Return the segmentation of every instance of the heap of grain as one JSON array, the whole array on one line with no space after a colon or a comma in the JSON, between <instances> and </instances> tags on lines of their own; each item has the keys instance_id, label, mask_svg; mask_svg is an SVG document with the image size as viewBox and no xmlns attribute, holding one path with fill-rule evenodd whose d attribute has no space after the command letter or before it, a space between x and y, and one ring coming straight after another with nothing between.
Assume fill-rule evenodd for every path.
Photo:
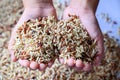
<instances>
[{"instance_id":1,"label":"heap of grain","mask_svg":"<svg viewBox=\"0 0 120 80\"><path fill-rule=\"evenodd\" d=\"M1 16L0 21L2 25L4 25L5 26L0 26L0 62L0 79L3 80L39 80L97 80L119 80L120 78L120 46L118 46L118 43L114 39L109 37L110 36L105 35L104 37L105 43L104 41L105 51L105 57L103 61L102 60L102 65L95 68L94 67L94 71L90 73L77 73L63 65L56 61L55 62L52 67L53 68L47 68L47 69L44 74L39 71L35 71L25 68L21 66L17 63L12 62L10 59L9 53L7 49L8 44L7 43L10 37L11 29L15 24L15 22L13 25L14 20L18 20L16 19L20 16L19 11L21 14L21 8L22 8L21 4L22 4L21 0L1 0L0 3L1 1L0 5L2 4L1 12L0 14ZM57 11L61 11L62 10L57 7ZM56 5L59 3L57 2L55 5ZM8 3L10 5L7 7ZM57 0L52 0L55 1L59 1ZM10 14L9 15L9 16L6 15ZM5 17L6 16L8 17Z\"/></svg>"},{"instance_id":2,"label":"heap of grain","mask_svg":"<svg viewBox=\"0 0 120 80\"><path fill-rule=\"evenodd\" d=\"M72 68L66 67L66 66L61 64L57 61L56 60L54 65L53 63L53 66L49 69L46 70L44 74L40 75L42 77L38 78L41 80L45 79L43 80L97 80L95 79L100 80L120 80L120 53L119 55L120 51L120 46L115 39L111 38L106 34L104 36L105 55L105 57L102 61L100 66L94 66L93 70L90 73L86 72L78 72Z\"/></svg>"},{"instance_id":3,"label":"heap of grain","mask_svg":"<svg viewBox=\"0 0 120 80\"><path fill-rule=\"evenodd\" d=\"M59 53L61 53L60 57L67 59L71 57L73 57L76 59L80 59L83 61L92 63L94 60L95 54L97 53L96 46L96 42L93 40L91 38L86 30L84 29L82 24L80 24L80 21L78 17L77 16L73 16L71 15L68 20L63 20L56 22L55 18L53 17L44 17L40 19L34 20L29 20L19 27L17 31L16 42L14 46L15 51L15 55L17 58L26 59L30 61L35 61L39 63L41 63L39 62L45 63L52 60L55 60L56 58L55 56L59 55Z\"/></svg>"},{"instance_id":4,"label":"heap of grain","mask_svg":"<svg viewBox=\"0 0 120 80\"><path fill-rule=\"evenodd\" d=\"M56 23L56 19L53 17L47 16L49 17L45 17L34 20L29 20L19 27L17 31L17 34L14 46L15 53L14 53L17 59L25 59L31 61L36 61L38 63L46 63L50 61L55 59L57 55L56 56L57 50L57 48L56 50L53 44L53 39L54 35L52 31L51 32L51 28L53 28Z\"/></svg>"},{"instance_id":5,"label":"heap of grain","mask_svg":"<svg viewBox=\"0 0 120 80\"><path fill-rule=\"evenodd\" d=\"M66 62L66 59L71 58L71 57L75 59L75 60L80 59L85 62L93 63L94 62L94 58L96 55L97 51L96 44L95 40L91 39L91 38L88 33L84 27L81 23L78 17L73 15L69 15L69 19L65 20L62 20L57 23L57 25L54 30L55 31L54 44L54 45L58 47L58 49L60 52L61 53L60 58L64 58Z\"/></svg>"}]
</instances>

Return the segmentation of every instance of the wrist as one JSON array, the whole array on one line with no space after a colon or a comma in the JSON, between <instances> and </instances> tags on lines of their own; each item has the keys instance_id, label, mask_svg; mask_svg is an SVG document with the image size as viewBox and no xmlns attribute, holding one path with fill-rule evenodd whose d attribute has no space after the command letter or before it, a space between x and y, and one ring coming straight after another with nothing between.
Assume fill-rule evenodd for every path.
<instances>
[{"instance_id":1,"label":"wrist","mask_svg":"<svg viewBox=\"0 0 120 80\"><path fill-rule=\"evenodd\" d=\"M98 4L99 0L78 0L74 1L76 0L71 0L69 7L76 8L77 9L81 9L79 10L87 12L90 11L91 12L92 10L95 14Z\"/></svg>"},{"instance_id":2,"label":"wrist","mask_svg":"<svg viewBox=\"0 0 120 80\"><path fill-rule=\"evenodd\" d=\"M56 11L54 7L52 6L50 7L41 7L29 8L25 8L23 14L23 15L28 17L29 18L34 19L40 17L51 16L55 16L56 18Z\"/></svg>"},{"instance_id":3,"label":"wrist","mask_svg":"<svg viewBox=\"0 0 120 80\"><path fill-rule=\"evenodd\" d=\"M26 9L39 8L48 8L53 7L53 5L52 0L23 0L24 8Z\"/></svg>"}]
</instances>

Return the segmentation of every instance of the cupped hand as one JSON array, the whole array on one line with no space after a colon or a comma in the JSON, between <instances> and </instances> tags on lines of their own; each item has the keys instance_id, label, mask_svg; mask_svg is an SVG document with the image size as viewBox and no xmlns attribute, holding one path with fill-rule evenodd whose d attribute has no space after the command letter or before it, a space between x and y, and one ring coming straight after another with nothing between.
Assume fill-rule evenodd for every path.
<instances>
[{"instance_id":1,"label":"cupped hand","mask_svg":"<svg viewBox=\"0 0 120 80\"><path fill-rule=\"evenodd\" d=\"M88 32L92 39L96 40L97 41L97 45L98 51L97 56L96 54L94 65L91 65L93 64L85 63L84 63L80 60L76 60L76 61L72 58L68 59L66 62L68 66L73 67L76 69L77 69L77 71L81 70L85 71L89 71L91 70L93 66L95 65L99 65L103 56L104 56L103 51L104 51L103 40L103 36L98 24L97 19L96 19L94 11L90 10L80 10L79 8L73 7L67 7L64 12L63 15L63 19L67 19L69 14L71 15L75 15L79 16L80 19L82 23ZM64 60L62 59L60 59L61 63L64 63Z\"/></svg>"},{"instance_id":2,"label":"cupped hand","mask_svg":"<svg viewBox=\"0 0 120 80\"><path fill-rule=\"evenodd\" d=\"M24 11L21 17L16 25L12 31L11 37L8 45L8 49L11 55L11 58L13 62L18 61L22 66L31 68L32 69L40 69L38 70L42 71L46 69L46 67L51 67L54 61L51 61L46 64L42 63L39 64L33 61L34 62L27 61L29 60L24 60L18 59L15 57L14 52L13 46L15 42L16 34L16 32L18 28L21 24L24 24L22 23L30 19L35 19L40 17L49 16L55 16L56 18L56 12L54 8L55 7L48 7L42 8L44 7L40 8L36 8L30 9L29 8L24 10Z\"/></svg>"}]
</instances>

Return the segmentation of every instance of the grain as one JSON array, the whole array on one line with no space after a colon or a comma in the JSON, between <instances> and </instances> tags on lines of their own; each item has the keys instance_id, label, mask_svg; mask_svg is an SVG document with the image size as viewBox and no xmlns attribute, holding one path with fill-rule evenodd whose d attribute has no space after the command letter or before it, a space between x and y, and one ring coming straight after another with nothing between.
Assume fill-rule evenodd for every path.
<instances>
[{"instance_id":1,"label":"grain","mask_svg":"<svg viewBox=\"0 0 120 80\"><path fill-rule=\"evenodd\" d=\"M0 28L2 32L2 34L8 35L3 37L4 36L0 35L0 39L2 39L7 38L7 40L5 39L3 48L2 46L0 49L0 77L1 75L0 79L5 80L14 80L17 78L22 77L22 80L32 80L32 76L35 76L36 78L36 80L61 80L59 79L66 80L97 80L95 79L102 80L120 80L119 73L120 75L120 45L118 48L117 44L118 45L117 41L113 38L112 38L105 34L104 37L105 53L105 57L103 61L102 60L102 65L100 66L95 67L93 71L90 73L78 72L80 73L75 72L74 70L69 68L64 65L61 64L56 60L51 68L47 68L45 72L35 71L22 67L19 63L15 62L15 63L11 61L9 52L8 51L7 47L5 47L5 45L9 45L5 43L7 43L10 37L11 30L12 26L14 26L15 25L14 20L17 20L17 17L21 15L18 15L21 6L22 9L21 3L22 5L21 0L0 0L0 5L2 4L0 15L1 15L0 22L1 22L0 25L3 24L3 25L4 26L0 26ZM62 12L61 9L59 9L58 7L56 8L58 12L60 14L59 12ZM13 13L12 10L14 9L18 10L17 11ZM60 4L58 2L54 5ZM9 33L9 34L4 32L8 31ZM52 0L54 1L59 1L57 0ZM8 15L9 15L9 17L5 17ZM1 27L3 28L2 30ZM68 75L71 74L70 76ZM13 5L14 3L14 7ZM64 79L63 77L64 75ZM8 5L10 6L7 6ZM4 15L6 16L3 16ZM113 46L110 46L111 45Z\"/></svg>"},{"instance_id":2,"label":"grain","mask_svg":"<svg viewBox=\"0 0 120 80\"><path fill-rule=\"evenodd\" d=\"M20 26L16 32L17 32L16 41L13 49L15 50L15 53L14 53L17 58L26 59L30 61L36 61L38 63L47 63L47 62L55 59L57 55L55 51L55 49L53 43L53 37L54 35L51 29L52 28L53 28L56 23L56 21L54 17L42 17L44 18L40 18L35 20L29 20L26 22L21 26Z\"/></svg>"},{"instance_id":3,"label":"grain","mask_svg":"<svg viewBox=\"0 0 120 80\"><path fill-rule=\"evenodd\" d=\"M96 41L92 39L91 38L88 33L85 29L83 25L81 23L78 17L73 15L70 15L68 20L62 20L58 22L57 27L56 25L54 32L55 30L55 34L54 41L55 45L57 45L58 49L60 52L61 53L60 58L68 59L69 58L73 57L75 60L80 59L83 61L91 63L94 61L94 58L97 52L96 45Z\"/></svg>"}]
</instances>

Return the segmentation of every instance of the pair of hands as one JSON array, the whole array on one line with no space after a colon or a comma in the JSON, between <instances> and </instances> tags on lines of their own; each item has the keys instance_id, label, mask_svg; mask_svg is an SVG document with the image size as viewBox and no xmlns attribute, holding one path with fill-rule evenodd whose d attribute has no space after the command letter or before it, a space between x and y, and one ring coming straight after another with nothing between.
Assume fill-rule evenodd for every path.
<instances>
[{"instance_id":1,"label":"pair of hands","mask_svg":"<svg viewBox=\"0 0 120 80\"><path fill-rule=\"evenodd\" d=\"M80 19L83 24L87 30L91 37L97 41L97 45L98 45L99 52L96 57L95 62L95 64L93 65L86 63L84 63L80 60L76 60L76 61L73 59L72 58L67 60L66 65L67 63L67 66L74 68L78 71L81 70L86 71L90 71L94 65L99 65L102 57L103 57L103 37L101 31L100 31L98 23L95 16L95 13L91 11L82 11L77 8L74 8L69 6L69 7L66 8L63 14L63 19L67 19L68 18L68 14L75 15L79 16ZM30 19L34 19L39 17L50 16L55 16L57 19L56 14L56 12L53 6L49 6L51 7L39 8L35 8L31 9L29 8L25 9L20 19L16 25L16 26L13 30L11 36L8 47L9 51L10 52L12 61L17 61L23 66L28 67L32 69L38 69L42 71L46 69L46 67L51 67L53 63L54 62L50 62L47 64L42 64L44 63L38 64L35 62L31 62L27 60L20 60L22 59L17 60L14 55L14 50L12 48L15 42L16 31L18 27L19 26L25 21L29 20ZM61 63L64 63L64 60L63 59L59 59Z\"/></svg>"}]
</instances>

